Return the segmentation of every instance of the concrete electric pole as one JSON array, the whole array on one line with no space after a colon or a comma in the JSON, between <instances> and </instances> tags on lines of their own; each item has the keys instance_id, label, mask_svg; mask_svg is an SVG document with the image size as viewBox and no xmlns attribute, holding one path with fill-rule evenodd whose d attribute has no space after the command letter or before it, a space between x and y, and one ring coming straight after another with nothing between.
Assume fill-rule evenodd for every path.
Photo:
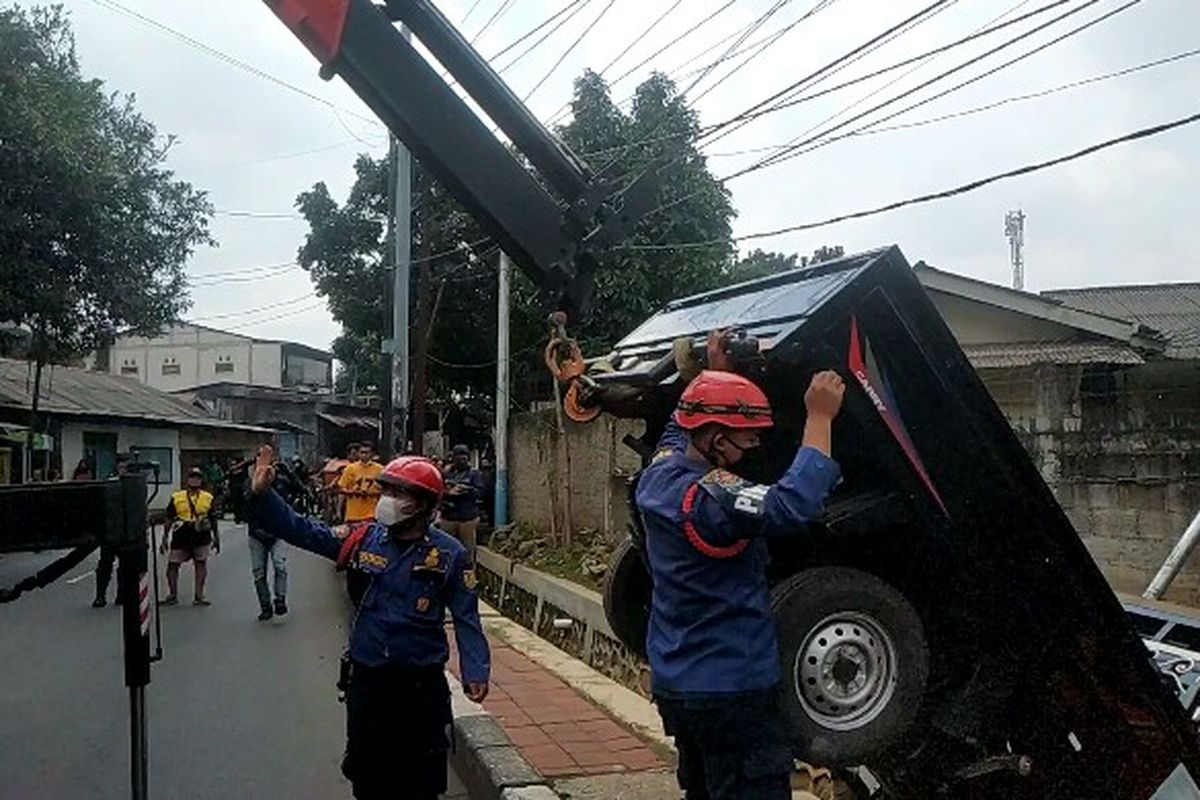
<instances>
[{"instance_id":1,"label":"concrete electric pole","mask_svg":"<svg viewBox=\"0 0 1200 800\"><path fill-rule=\"evenodd\" d=\"M508 525L508 460L507 456L508 416L510 401L510 340L509 336L510 316L510 294L511 262L507 254L501 252L499 266L498 303L497 374L494 444L495 462L494 527Z\"/></svg>"},{"instance_id":2,"label":"concrete electric pole","mask_svg":"<svg viewBox=\"0 0 1200 800\"><path fill-rule=\"evenodd\" d=\"M1024 262L1023 253L1025 216L1021 210L1007 212L1005 219L1005 233L1009 241L1013 273L1013 288L1017 290L1024 290Z\"/></svg>"},{"instance_id":3,"label":"concrete electric pole","mask_svg":"<svg viewBox=\"0 0 1200 800\"><path fill-rule=\"evenodd\" d=\"M405 452L408 437L409 377L409 320L411 273L412 166L411 155L405 146L393 135L390 139L395 172L392 203L393 217L392 289L391 294L392 312L390 350L390 402L384 412L386 416L380 428L387 440L381 442L382 453L388 458ZM411 33L401 25L401 34L411 42ZM393 444L399 442L398 452L393 452Z\"/></svg>"}]
</instances>

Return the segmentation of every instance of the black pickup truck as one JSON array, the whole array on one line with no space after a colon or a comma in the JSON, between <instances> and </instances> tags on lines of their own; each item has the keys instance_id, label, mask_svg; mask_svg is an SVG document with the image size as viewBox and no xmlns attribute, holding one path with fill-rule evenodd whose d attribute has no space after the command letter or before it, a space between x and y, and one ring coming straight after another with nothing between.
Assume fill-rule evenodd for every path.
<instances>
[{"instance_id":1,"label":"black pickup truck","mask_svg":"<svg viewBox=\"0 0 1200 800\"><path fill-rule=\"evenodd\" d=\"M626 337L576 391L573 403L647 421L642 451L650 452L682 388L676 342L718 328L739 327L760 341L766 357L748 367L772 400L778 421L766 444L779 473L788 465L803 426L803 391L816 370L837 369L848 383L845 407L834 428L834 454L845 474L821 522L787 540L772 541L770 565L791 728L798 757L827 766L865 765L877 785L869 795L888 797L1192 799L1200 798L1200 751L1195 730L1057 502L897 248L891 247L673 302ZM635 530L613 559L604 598L611 626L627 647L643 653L651 584L638 549L643 533Z\"/></svg>"}]
</instances>

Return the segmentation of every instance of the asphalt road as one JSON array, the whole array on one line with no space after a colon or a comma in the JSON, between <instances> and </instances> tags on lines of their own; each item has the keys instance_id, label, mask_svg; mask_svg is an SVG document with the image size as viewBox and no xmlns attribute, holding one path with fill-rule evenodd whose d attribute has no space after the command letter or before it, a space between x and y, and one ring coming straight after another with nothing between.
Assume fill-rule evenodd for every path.
<instances>
[{"instance_id":1,"label":"asphalt road","mask_svg":"<svg viewBox=\"0 0 1200 800\"><path fill-rule=\"evenodd\" d=\"M174 800L334 800L351 796L339 769L344 740L344 715L333 688L349 622L344 592L328 561L289 549L289 615L266 623L258 622L244 528L226 523L222 529L223 550L210 561L209 608L192 607L192 568L185 565L180 583L181 606L161 608L164 660L154 665L148 693L150 797ZM0 800L122 800L130 797L128 692L123 683L119 608L91 609L94 586L92 558L55 584L0 608ZM0 586L9 586L51 560L56 553L0 556ZM466 800L453 775L449 797Z\"/></svg>"}]
</instances>

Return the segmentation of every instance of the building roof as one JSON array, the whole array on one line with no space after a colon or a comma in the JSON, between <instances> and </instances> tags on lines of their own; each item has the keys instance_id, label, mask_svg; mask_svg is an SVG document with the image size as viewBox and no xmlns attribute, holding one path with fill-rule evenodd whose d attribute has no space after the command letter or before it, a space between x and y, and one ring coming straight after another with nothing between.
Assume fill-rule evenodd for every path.
<instances>
[{"instance_id":1,"label":"building roof","mask_svg":"<svg viewBox=\"0 0 1200 800\"><path fill-rule=\"evenodd\" d=\"M1164 343L1157 329L1138 320L1122 315L1110 315L1101 311L1068 305L1051 296L1022 291L934 268L919 261L914 267L914 271L926 289L944 292L982 303L1073 328L1082 333L1122 342L1137 348L1150 351L1162 351Z\"/></svg>"},{"instance_id":2,"label":"building roof","mask_svg":"<svg viewBox=\"0 0 1200 800\"><path fill-rule=\"evenodd\" d=\"M1168 283L1164 284L1097 287L1046 291L1043 296L1077 309L1132 320L1161 332L1166 340L1166 356L1177 358L1200 358L1200 283Z\"/></svg>"},{"instance_id":3,"label":"building roof","mask_svg":"<svg viewBox=\"0 0 1200 800\"><path fill-rule=\"evenodd\" d=\"M184 400L145 385L134 379L58 365L46 365L43 371L38 409L47 413L83 417L110 417L129 420L186 425L268 431L254 426L239 425L214 418ZM31 407L33 384L33 366L25 361L0 358L0 407L27 409Z\"/></svg>"},{"instance_id":4,"label":"building roof","mask_svg":"<svg viewBox=\"0 0 1200 800\"><path fill-rule=\"evenodd\" d=\"M975 369L1023 367L1041 364L1120 364L1133 365L1145 363L1144 357L1133 347L1117 342L1090 341L1086 342L1045 342L985 344L963 345L963 351Z\"/></svg>"}]
</instances>

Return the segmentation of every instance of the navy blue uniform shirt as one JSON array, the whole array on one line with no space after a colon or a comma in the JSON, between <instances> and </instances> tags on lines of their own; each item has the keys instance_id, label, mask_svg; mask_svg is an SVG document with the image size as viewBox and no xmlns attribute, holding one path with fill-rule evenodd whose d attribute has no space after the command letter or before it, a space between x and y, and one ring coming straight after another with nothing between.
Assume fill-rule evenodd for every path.
<instances>
[{"instance_id":1,"label":"navy blue uniform shirt","mask_svg":"<svg viewBox=\"0 0 1200 800\"><path fill-rule=\"evenodd\" d=\"M479 617L474 568L464 547L454 538L431 525L422 537L411 540L393 539L386 527L373 522L359 523L367 528L359 543L347 554L342 551L355 525L331 527L297 515L273 489L251 498L247 506L249 523L298 547L333 560L348 555L347 568L362 572L370 579L358 607L350 637L350 656L356 663L369 667L388 665L431 666L445 664L449 655L444 623L446 607L452 612L460 659L460 673L465 683L487 683L490 675L490 652Z\"/></svg>"},{"instance_id":2,"label":"navy blue uniform shirt","mask_svg":"<svg viewBox=\"0 0 1200 800\"><path fill-rule=\"evenodd\" d=\"M457 483L466 489L461 495L446 494L443 499L441 510L442 518L451 521L469 521L480 517L480 501L482 496L483 482L479 471L469 467L458 469L452 466L443 474L447 487Z\"/></svg>"},{"instance_id":3,"label":"navy blue uniform shirt","mask_svg":"<svg viewBox=\"0 0 1200 800\"><path fill-rule=\"evenodd\" d=\"M768 688L781 681L775 623L770 612L770 594L765 569L768 559L766 536L802 535L806 523L820 516L828 493L841 477L837 463L813 448L801 448L785 475L772 486L756 485L686 454L688 439L686 432L671 422L661 441L658 455L640 477L635 498L645 526L647 556L653 579L653 595L647 642L653 690L666 694L718 694Z\"/></svg>"}]
</instances>

